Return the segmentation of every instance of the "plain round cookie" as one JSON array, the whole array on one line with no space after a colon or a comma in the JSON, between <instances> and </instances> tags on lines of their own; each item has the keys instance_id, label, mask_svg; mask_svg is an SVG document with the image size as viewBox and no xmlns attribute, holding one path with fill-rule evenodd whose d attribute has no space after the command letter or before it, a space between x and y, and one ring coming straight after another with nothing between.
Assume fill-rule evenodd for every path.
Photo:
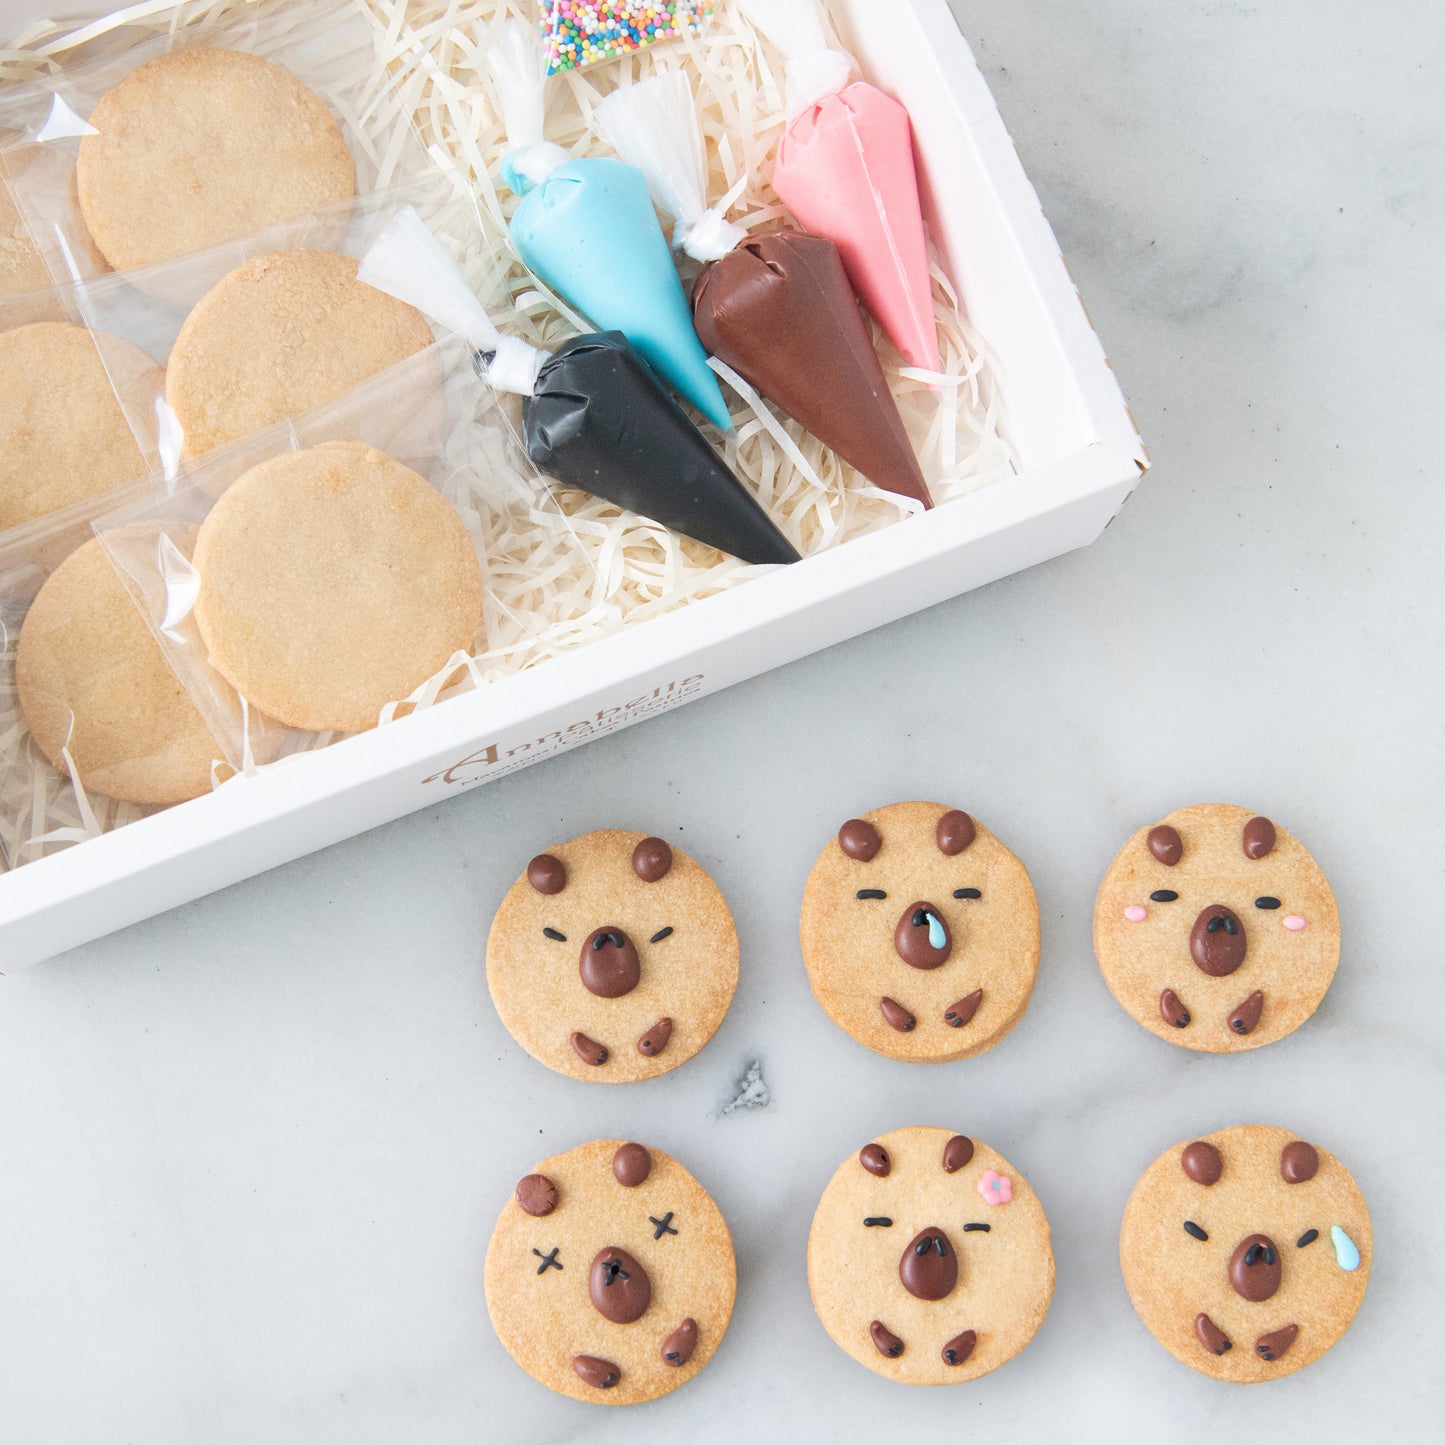
<instances>
[{"instance_id":1,"label":"plain round cookie","mask_svg":"<svg viewBox=\"0 0 1445 1445\"><path fill-rule=\"evenodd\" d=\"M1153 1034L1188 1049L1220 1053L1255 1049L1290 1034L1314 1012L1330 986L1340 955L1340 927L1337 906L1328 881L1305 847L1284 829L1243 807L1210 803L1184 808L1136 832L1112 862L1098 890L1094 920L1094 947L1105 981L1121 1005Z\"/></svg>"},{"instance_id":2,"label":"plain round cookie","mask_svg":"<svg viewBox=\"0 0 1445 1445\"><path fill-rule=\"evenodd\" d=\"M320 98L280 65L240 51L198 48L173 50L140 66L98 100L89 121L98 133L81 139L77 161L78 199L91 235L111 266L118 270L148 265L197 251L349 199L355 194L355 166L337 123Z\"/></svg>"},{"instance_id":3,"label":"plain round cookie","mask_svg":"<svg viewBox=\"0 0 1445 1445\"><path fill-rule=\"evenodd\" d=\"M1373 1257L1369 1214L1356 1181L1333 1154L1281 1127L1249 1125L1229 1128L1172 1146L1149 1166L1136 1185L1125 1208L1120 1239L1121 1269L1134 1307L1152 1334L1182 1363L1212 1378L1238 1383L1275 1379L1305 1367L1330 1348L1348 1328L1363 1300Z\"/></svg>"},{"instance_id":4,"label":"plain round cookie","mask_svg":"<svg viewBox=\"0 0 1445 1445\"><path fill-rule=\"evenodd\" d=\"M62 322L37 322L0 333L0 516L0 530L24 524L55 511L108 492L144 476L148 467L112 386L95 337L86 328ZM146 354L119 337L101 336L109 360L142 378L150 375L159 391L160 371Z\"/></svg>"},{"instance_id":5,"label":"plain round cookie","mask_svg":"<svg viewBox=\"0 0 1445 1445\"><path fill-rule=\"evenodd\" d=\"M61 750L67 747L86 790L137 804L174 804L211 790L211 765L222 754L96 538L82 545L51 574L36 596L21 627L16 659L16 684L20 708L35 744L61 774L69 773Z\"/></svg>"},{"instance_id":6,"label":"plain round cookie","mask_svg":"<svg viewBox=\"0 0 1445 1445\"><path fill-rule=\"evenodd\" d=\"M822 851L805 884L799 942L813 992L829 1017L860 1043L885 1056L909 1062L945 1062L990 1049L1014 1027L1027 1009L1040 961L1040 928L1036 897L1024 864L988 830L967 814L939 803L907 802L884 807L847 821Z\"/></svg>"},{"instance_id":7,"label":"plain round cookie","mask_svg":"<svg viewBox=\"0 0 1445 1445\"><path fill-rule=\"evenodd\" d=\"M624 830L600 830L551 847L534 859L502 900L488 936L486 960L488 987L503 1024L529 1054L556 1071L588 1082L631 1082L667 1073L695 1055L717 1031L731 1003L738 979L739 947L732 915L714 881L696 861L659 839Z\"/></svg>"},{"instance_id":8,"label":"plain round cookie","mask_svg":"<svg viewBox=\"0 0 1445 1445\"><path fill-rule=\"evenodd\" d=\"M916 1126L881 1135L842 1164L825 1188L813 1220L808 1243L808 1278L815 1308L827 1333L847 1354L884 1377L912 1385L947 1385L975 1379L1006 1363L1027 1346L1043 1323L1052 1295L1055 1275L1049 1224L1036 1194L1009 1162L986 1145L945 1128Z\"/></svg>"},{"instance_id":9,"label":"plain round cookie","mask_svg":"<svg viewBox=\"0 0 1445 1445\"><path fill-rule=\"evenodd\" d=\"M224 492L200 528L193 560L202 580L194 614L212 666L263 714L296 728L355 732L373 727L386 703L401 700L440 669L455 652L471 650L481 618L482 585L475 545L454 508L425 479L385 454L358 442L335 442L276 456L248 470Z\"/></svg>"},{"instance_id":10,"label":"plain round cookie","mask_svg":"<svg viewBox=\"0 0 1445 1445\"><path fill-rule=\"evenodd\" d=\"M713 1355L728 1328L736 1291L735 1259L728 1227L709 1194L683 1166L660 1150L615 1139L595 1141L543 1160L518 1186L503 1209L487 1249L484 1287L490 1319L503 1346L530 1375L553 1390L581 1401L617 1405L648 1401L674 1390L697 1374Z\"/></svg>"},{"instance_id":11,"label":"plain round cookie","mask_svg":"<svg viewBox=\"0 0 1445 1445\"><path fill-rule=\"evenodd\" d=\"M194 307L177 336L166 371L166 398L181 428L185 455L196 455L327 403L362 382L433 344L434 336L424 317L413 307L356 279L358 261L326 250L278 252L246 262L222 278Z\"/></svg>"}]
</instances>

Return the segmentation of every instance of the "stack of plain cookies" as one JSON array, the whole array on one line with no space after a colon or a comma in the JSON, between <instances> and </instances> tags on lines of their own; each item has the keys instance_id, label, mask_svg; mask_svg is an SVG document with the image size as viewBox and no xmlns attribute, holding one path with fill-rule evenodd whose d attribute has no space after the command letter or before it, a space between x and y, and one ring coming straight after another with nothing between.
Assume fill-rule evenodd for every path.
<instances>
[{"instance_id":1,"label":"stack of plain cookies","mask_svg":"<svg viewBox=\"0 0 1445 1445\"><path fill-rule=\"evenodd\" d=\"M730 1321L737 1269L729 1232L707 1190L674 1158L636 1142L612 1137L545 1158L520 1179L495 1228L485 1261L488 1310L503 1345L535 1379L572 1398L614 1404L651 1400L693 1377L718 1348ZM1166 1149L1138 1180L1124 1212L1119 1255L1126 1285L1142 1322L1180 1362L1215 1379L1244 1383L1281 1378L1320 1357L1347 1329L1364 1296L1373 1251L1369 1211L1348 1169L1328 1151L1280 1126L1249 1124L1220 1128ZM913 1125L868 1140L824 1183L808 1240L807 1278L822 1327L855 1361L902 1384L945 1385L980 1378L1023 1351L1045 1320L1056 1274L1045 1207L1013 1162L981 1140L949 1128ZM939 804L908 801L848 819L820 853L803 890L799 942L813 993L828 1016L863 1046L903 1064L956 1061L998 1045L1026 1012L1039 967L1040 925L1034 890L1021 859L971 814ZM536 855L500 903L487 940L487 983L503 1024L534 1059L576 1080L622 1084L658 1076L693 1058L722 1024L739 978L738 936L722 892L698 864L658 837L604 829ZM1146 1028L1174 1045L1216 1054L1257 1048L1297 1029L1319 1005L1339 962L1339 919L1329 883L1302 843L1264 817L1232 805L1196 805L1141 829L1122 847L1099 886L1093 926L1098 963L1115 998Z\"/></svg>"},{"instance_id":2,"label":"stack of plain cookies","mask_svg":"<svg viewBox=\"0 0 1445 1445\"><path fill-rule=\"evenodd\" d=\"M191 309L163 366L122 338L67 322L43 262L8 191L0 185L0 326L0 522L0 532L93 521L150 472L147 414L160 407L175 460L197 458L333 401L434 345L433 330L417 310L358 281L354 258L326 250L279 250L253 257L223 276ZM194 615L211 669L262 715L293 729L359 732L478 642L483 589L475 542L456 510L423 475L364 444L339 441L269 457L236 479L184 545L200 580ZM344 207L356 194L356 166L341 127L323 99L278 64L234 49L177 49L140 65L96 102L75 160L74 193L99 270L131 271L143 297L156 267L303 216ZM51 572L23 620L15 663L18 701L34 744L56 770L96 794L138 804L168 805L204 793L223 775L223 749L164 655L99 541L88 541ZM33 146L4 151L5 174L19 187ZM116 394L123 374L130 407Z\"/></svg>"}]
</instances>

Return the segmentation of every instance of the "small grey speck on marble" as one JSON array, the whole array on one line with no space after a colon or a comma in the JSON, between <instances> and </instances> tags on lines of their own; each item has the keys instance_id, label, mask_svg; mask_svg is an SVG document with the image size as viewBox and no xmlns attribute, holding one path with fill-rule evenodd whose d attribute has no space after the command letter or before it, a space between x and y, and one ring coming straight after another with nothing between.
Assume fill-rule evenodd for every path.
<instances>
[{"instance_id":1,"label":"small grey speck on marble","mask_svg":"<svg viewBox=\"0 0 1445 1445\"><path fill-rule=\"evenodd\" d=\"M772 1101L771 1091L764 1078L762 1060L757 1058L750 1060L737 1082L737 1093L721 1110L723 1117L738 1111L747 1111L769 1107Z\"/></svg>"}]
</instances>

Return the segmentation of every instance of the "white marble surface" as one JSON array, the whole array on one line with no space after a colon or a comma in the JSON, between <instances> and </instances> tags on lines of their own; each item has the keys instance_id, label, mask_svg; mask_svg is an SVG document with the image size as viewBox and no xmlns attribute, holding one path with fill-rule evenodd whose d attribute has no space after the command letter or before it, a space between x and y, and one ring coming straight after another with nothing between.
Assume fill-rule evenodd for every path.
<instances>
[{"instance_id":1,"label":"white marble surface","mask_svg":"<svg viewBox=\"0 0 1445 1445\"><path fill-rule=\"evenodd\" d=\"M1442 1239L1440 964L1441 793L1439 380L1445 369L1442 304L1441 17L1435 2L1226 4L1215 0L968 0L958 6L1151 444L1156 468L1101 544L0 983L0 1438L15 1445L208 1445L665 1439L1135 1440L1435 1438L1445 1399L1439 1340ZM608 1132L650 1140L684 1157L711 1187L736 1232L742 1283L733 1329L711 1367L680 1393L637 1412L610 1412L554 1398L509 1361L488 1326L480 1285L484 1240L511 1183L544 1153ZM669 832L713 870L735 904L746 957L736 1007L705 1054L666 1080L622 1091L573 1085L532 1064L507 1037L487 1001L480 958L487 918L522 859L551 838L618 821ZM1028 1017L1003 1046L975 1061L925 1071L874 1060L831 1026L810 999L793 937L798 890L818 843L853 810L912 794L958 800L1003 831L1035 871L1047 933L1042 978ZM1169 1358L1133 1316L1115 1262L1119 1211L1138 1171L1170 1142L1219 1125L1277 1120L1337 1151L1352 1167L1374 1210L1377 1265L1358 1323L1324 1361L1282 1382L1243 1391L1205 1381ZM948 1391L906 1391L864 1372L824 1337L807 1298L803 1247L814 1201L832 1167L876 1132L913 1121L947 1122L995 1143L1029 1175L1051 1214L1060 1274L1052 1313L1032 1347L992 1378ZM1135 825L1181 803L1240 799L1307 838L1336 884L1346 924L1344 965L1320 1013L1290 1040L1238 1058L1192 1056L1145 1035L1110 1000L1088 946L1093 886L1116 845ZM718 1115L751 1057L762 1058L775 1100L765 1111Z\"/></svg>"}]
</instances>

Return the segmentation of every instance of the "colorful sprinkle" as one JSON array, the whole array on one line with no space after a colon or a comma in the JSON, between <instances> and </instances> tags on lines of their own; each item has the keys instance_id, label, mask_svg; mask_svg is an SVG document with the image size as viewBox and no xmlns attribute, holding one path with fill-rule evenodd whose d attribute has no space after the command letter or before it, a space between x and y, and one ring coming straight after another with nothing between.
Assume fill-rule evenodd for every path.
<instances>
[{"instance_id":1,"label":"colorful sprinkle","mask_svg":"<svg viewBox=\"0 0 1445 1445\"><path fill-rule=\"evenodd\" d=\"M1124 910L1124 916L1127 921L1136 923L1144 921L1148 915L1148 910L1141 905L1128 905Z\"/></svg>"},{"instance_id":2,"label":"colorful sprinkle","mask_svg":"<svg viewBox=\"0 0 1445 1445\"><path fill-rule=\"evenodd\" d=\"M1351 1272L1357 1269L1362 1261L1358 1248L1343 1229L1338 1226L1332 1226L1330 1230L1331 1239L1334 1246L1337 1263L1341 1269Z\"/></svg>"},{"instance_id":3,"label":"colorful sprinkle","mask_svg":"<svg viewBox=\"0 0 1445 1445\"><path fill-rule=\"evenodd\" d=\"M1285 928L1291 931L1300 931L1306 928L1307 921L1304 917L1296 915L1288 915L1282 921Z\"/></svg>"},{"instance_id":4,"label":"colorful sprinkle","mask_svg":"<svg viewBox=\"0 0 1445 1445\"><path fill-rule=\"evenodd\" d=\"M630 54L652 45L701 28L714 9L713 0L543 0L541 26L550 75Z\"/></svg>"},{"instance_id":5,"label":"colorful sprinkle","mask_svg":"<svg viewBox=\"0 0 1445 1445\"><path fill-rule=\"evenodd\" d=\"M990 1169L984 1171L977 1183L978 1192L985 1202L991 1205L1010 1204L1012 1197L1011 1178L999 1174Z\"/></svg>"}]
</instances>

